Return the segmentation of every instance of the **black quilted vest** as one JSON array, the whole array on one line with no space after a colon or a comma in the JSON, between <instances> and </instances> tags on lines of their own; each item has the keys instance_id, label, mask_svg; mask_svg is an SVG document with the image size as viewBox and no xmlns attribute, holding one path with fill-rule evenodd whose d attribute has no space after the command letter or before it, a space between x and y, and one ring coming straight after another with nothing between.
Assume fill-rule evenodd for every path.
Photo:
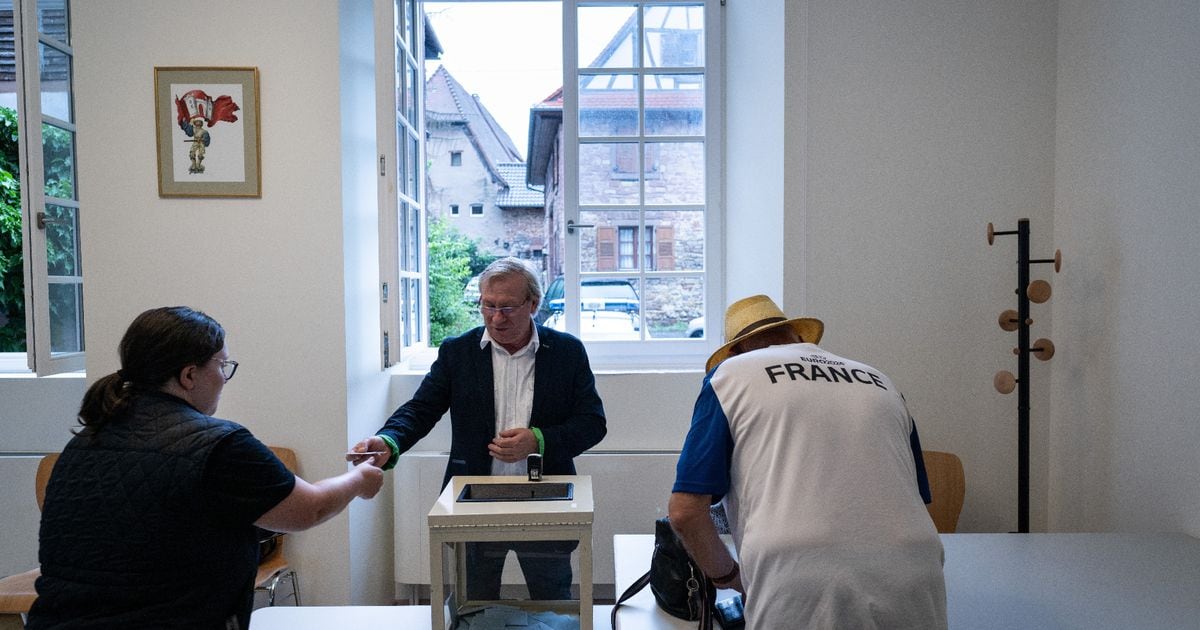
<instances>
[{"instance_id":1,"label":"black quilted vest","mask_svg":"<svg viewBox=\"0 0 1200 630\"><path fill-rule=\"evenodd\" d=\"M47 489L40 530L39 557L42 573L36 584L38 594L27 628L224 628L231 614L244 619L250 611L258 551L252 525L222 522L204 508L201 488L206 461L217 441L240 428L238 424L206 416L175 397L152 392L138 397L129 414L95 431L84 430L68 443L55 467Z\"/></svg>"}]
</instances>

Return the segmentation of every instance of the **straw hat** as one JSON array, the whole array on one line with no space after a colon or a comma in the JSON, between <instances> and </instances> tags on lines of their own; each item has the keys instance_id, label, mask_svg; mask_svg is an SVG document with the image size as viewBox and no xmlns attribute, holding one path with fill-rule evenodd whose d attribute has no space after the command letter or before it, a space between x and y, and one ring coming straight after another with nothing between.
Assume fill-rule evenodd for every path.
<instances>
[{"instance_id":1,"label":"straw hat","mask_svg":"<svg viewBox=\"0 0 1200 630\"><path fill-rule=\"evenodd\" d=\"M710 371L718 364L729 357L734 346L752 335L783 326L790 326L801 338L804 342L818 343L822 337L824 325L820 320L812 318L800 318L788 319L771 298L765 295L755 295L734 302L726 309L724 338L728 341L707 360L706 371Z\"/></svg>"}]
</instances>

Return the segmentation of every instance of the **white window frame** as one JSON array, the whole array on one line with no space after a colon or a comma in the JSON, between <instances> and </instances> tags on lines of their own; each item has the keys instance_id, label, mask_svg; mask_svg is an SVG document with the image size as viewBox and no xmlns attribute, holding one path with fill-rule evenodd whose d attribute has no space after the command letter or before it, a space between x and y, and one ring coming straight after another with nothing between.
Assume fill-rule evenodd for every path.
<instances>
[{"instance_id":1,"label":"white window frame","mask_svg":"<svg viewBox=\"0 0 1200 630\"><path fill-rule=\"evenodd\" d=\"M723 247L720 227L723 221L723 110L721 99L723 84L722 0L539 0L562 2L564 88L578 85L576 10L579 6L638 6L661 4L705 4L705 141L706 145L705 210L705 317L708 322L720 322L723 290ZM704 361L719 344L719 336L711 333L711 325L705 339L653 339L629 342L586 342L594 368L605 370L656 369L696 369L704 365ZM381 112L379 130L381 157L395 155L395 122L391 115L395 85L394 25L404 23L395 21L393 0L376 0L379 79L377 90ZM565 217L579 223L579 208L576 193L578 177L578 105L575 90L565 89L563 113ZM388 169L381 169L381 272L385 283L397 275L398 266L394 178L382 175ZM579 238L567 236L565 246L566 255L565 276L568 331L579 331ZM413 0L416 6L416 53L422 55L417 66L424 70L424 0ZM400 329L398 319L384 304L384 332ZM422 280L423 329L428 330L427 282ZM422 262L427 260L425 219L421 221ZM423 92L419 116L420 132L424 138ZM423 171L419 182L421 201L425 200ZM426 160L424 141L420 146L422 170ZM655 275L668 278L671 271ZM662 72L662 68L638 70ZM390 182L394 190L384 192ZM628 270L612 275L629 275ZM488 0L460 0L466 3ZM417 87L423 91L423 79ZM679 272L691 276L696 272Z\"/></svg>"},{"instance_id":2,"label":"white window frame","mask_svg":"<svg viewBox=\"0 0 1200 630\"><path fill-rule=\"evenodd\" d=\"M21 358L29 371L41 376L83 370L85 363L85 351L53 353L51 347L50 284L82 285L82 252L76 249L77 268L75 276L52 276L48 273L46 231L38 220L48 204L74 209L79 219L78 153L71 158L76 172L73 183L75 199L52 198L45 194L42 123L50 123L73 134L77 131L74 123L42 114L39 45L44 45L67 57L72 68L68 88L73 111L74 83L73 49L70 44L41 34L38 23L37 0L13 0L15 66L18 89L18 121L21 193L27 348L26 353L0 353L0 371L21 371ZM85 342L81 303L76 325L81 347ZM70 3L66 2L68 28L70 28ZM78 248L78 221L75 227Z\"/></svg>"},{"instance_id":3,"label":"white window frame","mask_svg":"<svg viewBox=\"0 0 1200 630\"><path fill-rule=\"evenodd\" d=\"M424 62L424 17L421 0L410 0L413 10L412 40L407 48L398 47L398 38L404 38L405 18L397 13L397 0L375 0L376 54L377 139L379 150L380 273L380 299L382 338L381 367L386 368L404 361L427 347L429 328L427 266L427 217L425 181ZM403 127L418 139L415 160L408 160L406 147L397 138L399 125L403 126L397 108L397 96L402 90L412 90L416 114L415 124ZM417 230L417 269L403 269L401 240L407 238L406 230ZM417 76L412 85L403 85L396 58L402 48L406 60L415 64ZM399 177L401 164L416 171L416 196L407 194ZM405 290L415 281L418 286L415 292L418 302L415 309L410 301L403 298L414 294ZM406 211L415 208L415 218Z\"/></svg>"},{"instance_id":4,"label":"white window frame","mask_svg":"<svg viewBox=\"0 0 1200 630\"><path fill-rule=\"evenodd\" d=\"M576 38L578 7L610 6L637 6L640 24L643 6L704 4L705 36L705 268L703 272L706 322L721 322L720 305L724 294L721 227L723 220L723 109L721 101L723 83L723 2L719 0L563 0L563 37L564 94L563 116L564 182L564 219L580 223L580 210L577 192L579 151L578 106L579 64ZM703 366L707 358L721 343L712 326L707 326L705 339L648 339L640 341L585 341L593 367L603 370L638 369L694 369ZM564 271L566 329L570 331L579 331L580 238L567 234L565 245L566 259ZM670 277L673 272L648 272L644 269L614 271L603 275L615 277ZM669 73L670 68L642 68L607 68L604 73ZM691 277L696 272L678 272Z\"/></svg>"}]
</instances>

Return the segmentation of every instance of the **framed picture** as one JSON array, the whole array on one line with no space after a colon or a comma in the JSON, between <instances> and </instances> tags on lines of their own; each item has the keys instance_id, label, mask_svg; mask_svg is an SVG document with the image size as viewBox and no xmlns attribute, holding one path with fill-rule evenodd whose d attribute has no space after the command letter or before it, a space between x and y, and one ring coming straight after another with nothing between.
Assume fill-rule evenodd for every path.
<instances>
[{"instance_id":1,"label":"framed picture","mask_svg":"<svg viewBox=\"0 0 1200 630\"><path fill-rule=\"evenodd\" d=\"M255 67L155 67L155 104L159 193L160 197L261 197L260 140L258 72Z\"/></svg>"}]
</instances>

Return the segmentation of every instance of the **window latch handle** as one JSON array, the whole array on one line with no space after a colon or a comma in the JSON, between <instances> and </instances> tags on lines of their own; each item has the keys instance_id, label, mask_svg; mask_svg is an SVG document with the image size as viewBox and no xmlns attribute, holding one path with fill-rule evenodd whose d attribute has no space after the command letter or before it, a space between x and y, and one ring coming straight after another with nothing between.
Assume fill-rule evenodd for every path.
<instances>
[{"instance_id":1,"label":"window latch handle","mask_svg":"<svg viewBox=\"0 0 1200 630\"><path fill-rule=\"evenodd\" d=\"M593 224L588 224L576 223L572 220L568 220L566 224L567 234L573 234L576 229L594 228L597 227Z\"/></svg>"},{"instance_id":2,"label":"window latch handle","mask_svg":"<svg viewBox=\"0 0 1200 630\"><path fill-rule=\"evenodd\" d=\"M55 224L56 225L70 225L71 221L64 219L53 219L47 218L46 212L36 212L36 222L39 229L45 230L47 225Z\"/></svg>"}]
</instances>

